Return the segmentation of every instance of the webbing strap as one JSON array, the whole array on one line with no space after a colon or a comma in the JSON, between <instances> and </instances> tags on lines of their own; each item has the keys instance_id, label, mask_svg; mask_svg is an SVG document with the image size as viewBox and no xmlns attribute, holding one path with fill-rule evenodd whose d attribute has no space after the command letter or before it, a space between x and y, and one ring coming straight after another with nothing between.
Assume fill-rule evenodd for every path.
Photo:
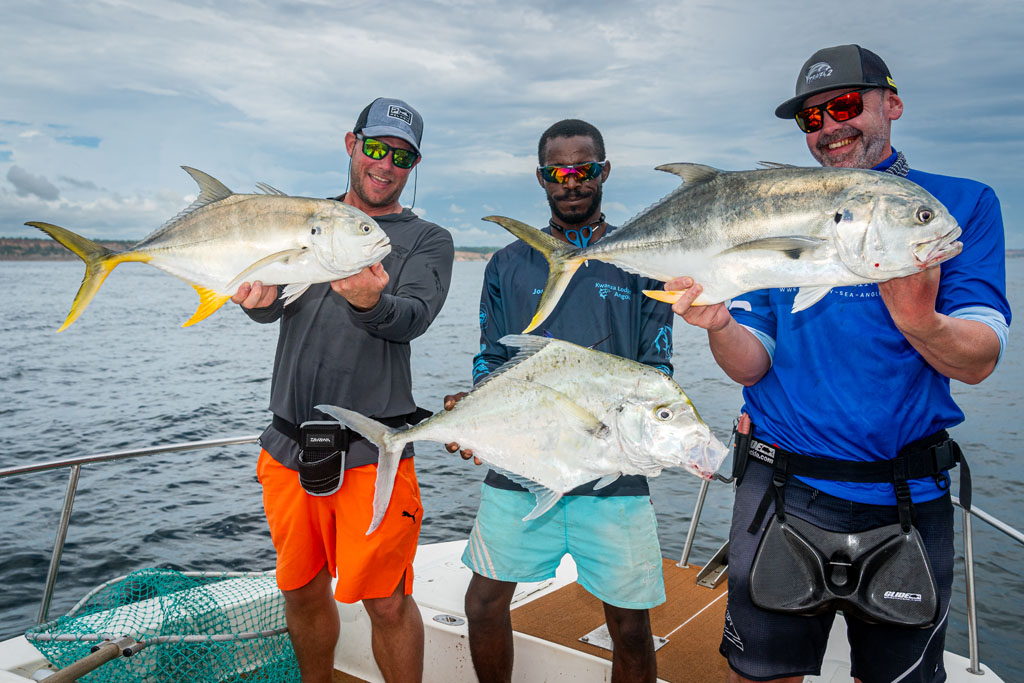
<instances>
[{"instance_id":1,"label":"webbing strap","mask_svg":"<svg viewBox=\"0 0 1024 683\"><path fill-rule=\"evenodd\" d=\"M776 513L782 517L784 496L782 492L787 474L826 480L865 483L894 483L901 526L908 532L914 516L909 484L909 480L931 477L944 489L949 481L946 471L961 464L960 499L962 506L969 511L971 502L971 478L966 459L957 443L951 439L944 429L934 434L911 443L901 449L897 458L870 462L837 460L794 453L756 438L751 438L746 460L755 460L774 469L772 482L766 491L748 529L751 534L757 532L772 502L776 502ZM734 462L734 471L743 472L747 463L738 466Z\"/></svg>"}]
</instances>

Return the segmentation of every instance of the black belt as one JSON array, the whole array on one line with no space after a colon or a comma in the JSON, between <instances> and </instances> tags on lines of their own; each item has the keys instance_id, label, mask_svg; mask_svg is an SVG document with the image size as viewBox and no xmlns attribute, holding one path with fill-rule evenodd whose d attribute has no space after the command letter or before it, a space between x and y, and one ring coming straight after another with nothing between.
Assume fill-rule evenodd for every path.
<instances>
[{"instance_id":1,"label":"black belt","mask_svg":"<svg viewBox=\"0 0 1024 683\"><path fill-rule=\"evenodd\" d=\"M770 503L775 499L777 511L781 513L783 501L782 490L788 474L827 480L866 483L893 483L902 525L909 529L912 512L912 505L908 480L933 477L940 488L949 488L949 479L946 471L961 463L960 490L960 501L965 510L971 510L971 480L969 467L959 446L944 429L934 434L915 441L903 447L894 459L869 462L838 460L795 453L747 435L736 435L739 455L745 442L749 444L743 463L734 464L734 470L741 479L747 461L752 459L773 468L772 484L766 492L749 529L753 534L759 528Z\"/></svg>"}]
</instances>

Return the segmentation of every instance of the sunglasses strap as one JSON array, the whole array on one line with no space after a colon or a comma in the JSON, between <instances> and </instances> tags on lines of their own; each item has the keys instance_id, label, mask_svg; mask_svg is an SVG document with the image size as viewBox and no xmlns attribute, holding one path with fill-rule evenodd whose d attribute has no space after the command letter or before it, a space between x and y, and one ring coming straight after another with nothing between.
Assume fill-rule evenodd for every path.
<instances>
[{"instance_id":1,"label":"sunglasses strap","mask_svg":"<svg viewBox=\"0 0 1024 683\"><path fill-rule=\"evenodd\" d=\"M591 225L584 226L580 228L564 228L556 224L553 220L549 221L549 227L553 230L561 232L566 240L578 248L583 248L588 246L595 230L605 223L605 214L601 213L598 221Z\"/></svg>"}]
</instances>

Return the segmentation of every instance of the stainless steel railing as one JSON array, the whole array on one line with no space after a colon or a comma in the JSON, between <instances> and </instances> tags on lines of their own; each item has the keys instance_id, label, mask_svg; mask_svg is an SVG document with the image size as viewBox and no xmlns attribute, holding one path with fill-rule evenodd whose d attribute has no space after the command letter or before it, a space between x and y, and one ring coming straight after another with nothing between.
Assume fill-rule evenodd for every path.
<instances>
[{"instance_id":1,"label":"stainless steel railing","mask_svg":"<svg viewBox=\"0 0 1024 683\"><path fill-rule=\"evenodd\" d=\"M253 443L257 441L259 435L251 435L182 443L138 449L123 450L20 466L11 468L0 469L0 479L8 477L65 468L70 468L69 478L66 486L60 521L58 527L37 622L41 624L48 620L49 611L66 537L80 473L83 465L102 462L114 461L159 454L197 450L207 448Z\"/></svg>"},{"instance_id":2,"label":"stainless steel railing","mask_svg":"<svg viewBox=\"0 0 1024 683\"><path fill-rule=\"evenodd\" d=\"M968 624L969 655L970 665L967 671L972 674L980 675L984 673L980 666L978 639L976 595L975 591L972 517L976 517L1024 546L1024 534L1018 530L972 504L969 511L964 509L958 497L951 495L952 503L963 510L963 523L966 601ZM705 479L700 489L681 557L678 566L686 568L710 482Z\"/></svg>"},{"instance_id":3,"label":"stainless steel railing","mask_svg":"<svg viewBox=\"0 0 1024 683\"><path fill-rule=\"evenodd\" d=\"M70 469L59 523L37 622L47 622L54 588L60 564L82 465L154 455L198 450L208 448L255 443L259 435L248 435L110 452L1 469L0 479L20 475L65 468ZM973 505L969 511L964 510L963 527L970 667L968 671L973 674L982 674L979 663L972 527L972 517L976 517L1024 546L1024 533ZM705 480L701 486L679 565L687 566L688 561L710 482ZM952 495L952 502L963 509L959 499Z\"/></svg>"}]
</instances>

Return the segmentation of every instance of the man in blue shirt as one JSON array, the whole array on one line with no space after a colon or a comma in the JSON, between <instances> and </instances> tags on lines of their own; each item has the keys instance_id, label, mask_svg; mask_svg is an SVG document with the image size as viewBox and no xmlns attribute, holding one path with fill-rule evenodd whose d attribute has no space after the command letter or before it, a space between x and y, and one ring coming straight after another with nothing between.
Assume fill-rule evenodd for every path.
<instances>
[{"instance_id":1,"label":"man in blue shirt","mask_svg":"<svg viewBox=\"0 0 1024 683\"><path fill-rule=\"evenodd\" d=\"M579 583L602 602L613 645L612 681L656 681L656 665L648 609L665 601L657 526L645 476L624 476L597 491L593 481L569 492L550 510L536 520L522 521L535 505L532 493L491 469L482 487L480 508L463 560L474 572L466 597L471 656L480 681L511 681L513 661L513 639L509 608L518 581L534 582L553 577L562 557L569 552L576 562ZM659 283L599 262L591 262L577 272L557 309L536 334L558 338L641 362L671 374L672 314L670 308L641 294ZM601 213L602 187L611 170L600 131L586 122L569 118L552 125L539 139L537 180L546 193L551 212L548 234L579 247L596 242L613 230ZM543 254L519 240L494 254L486 268L480 307L481 351L474 359L473 380L478 384L512 357L515 352L497 341L506 334L518 334L530 323L547 280L548 267ZM460 397L445 397L448 408Z\"/></svg>"},{"instance_id":2,"label":"man in blue shirt","mask_svg":"<svg viewBox=\"0 0 1024 683\"><path fill-rule=\"evenodd\" d=\"M802 66L794 96L776 109L778 118L796 118L812 156L823 166L873 169L903 176L927 189L947 207L962 228L963 252L937 267L887 282L836 288L811 310L791 314L795 290L776 289L751 292L724 304L689 308L702 288L686 276L666 284L666 289L679 290L693 285L673 307L687 322L706 329L717 362L732 379L744 385L745 408L761 444L826 461L890 461L909 445L962 422L964 416L949 394L950 378L974 385L992 373L1007 341L1010 312L1005 296L1004 243L1000 205L991 188L974 181L915 171L890 143L891 124L903 114L903 103L887 67L877 55L854 44L821 49ZM752 458L737 490L730 539L729 600L721 649L732 669L730 681L802 680L803 675L818 674L835 611L809 617L766 611L752 604L748 590L750 567L769 515L758 526L756 510L772 478L772 470ZM847 615L853 675L862 681L945 681L942 658L952 576L953 524L947 476L939 475L909 480L915 526L923 539L938 589L938 612L933 626L924 629L866 623ZM894 523L900 516L893 483L838 481L789 475L784 484L784 511L833 531L856 532Z\"/></svg>"}]
</instances>

